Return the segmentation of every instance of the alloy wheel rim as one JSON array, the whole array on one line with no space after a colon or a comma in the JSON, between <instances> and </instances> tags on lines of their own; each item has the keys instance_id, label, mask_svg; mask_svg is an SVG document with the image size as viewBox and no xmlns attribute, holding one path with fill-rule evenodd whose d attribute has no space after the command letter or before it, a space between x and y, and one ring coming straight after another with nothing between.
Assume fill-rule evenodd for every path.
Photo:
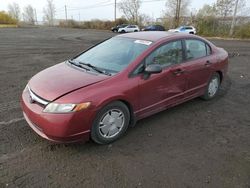
<instances>
[{"instance_id":1,"label":"alloy wheel rim","mask_svg":"<svg viewBox=\"0 0 250 188\"><path fill-rule=\"evenodd\" d=\"M218 89L219 85L219 81L218 78L214 78L214 80L213 78L209 84L208 93L208 95L211 97L213 97L216 93Z\"/></svg>"},{"instance_id":2,"label":"alloy wheel rim","mask_svg":"<svg viewBox=\"0 0 250 188\"><path fill-rule=\"evenodd\" d=\"M101 135L102 136L106 138L112 138L119 134L122 129L124 125L125 119L124 113L121 110L117 109L112 109L108 111L102 116L102 117L99 123L99 131Z\"/></svg>"}]
</instances>

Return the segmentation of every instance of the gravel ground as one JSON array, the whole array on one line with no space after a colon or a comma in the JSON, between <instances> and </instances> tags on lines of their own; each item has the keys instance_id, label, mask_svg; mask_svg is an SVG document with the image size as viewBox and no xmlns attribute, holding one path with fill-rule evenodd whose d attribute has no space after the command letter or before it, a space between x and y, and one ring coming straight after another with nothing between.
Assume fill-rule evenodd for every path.
<instances>
[{"instance_id":1,"label":"gravel ground","mask_svg":"<svg viewBox=\"0 0 250 188\"><path fill-rule=\"evenodd\" d=\"M135 127L129 129L127 134L121 139L110 145L99 146L92 142L73 144L53 144L37 136L28 126L22 117L22 113L18 103L22 91L30 77L45 68L53 65L71 57L86 48L104 39L113 36L111 32L71 29L49 28L8 28L0 30L0 142L0 187L123 187L191 187L250 188L250 41L212 40L215 44L224 48L230 53L229 73L218 96L214 100L206 102L200 99L195 99L145 119L139 121Z\"/></svg>"}]
</instances>

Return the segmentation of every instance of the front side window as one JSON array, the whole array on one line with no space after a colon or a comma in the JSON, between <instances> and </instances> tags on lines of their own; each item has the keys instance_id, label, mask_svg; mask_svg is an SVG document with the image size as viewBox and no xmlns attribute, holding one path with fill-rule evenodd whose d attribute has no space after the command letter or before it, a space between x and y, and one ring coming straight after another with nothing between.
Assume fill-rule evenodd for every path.
<instances>
[{"instance_id":1,"label":"front side window","mask_svg":"<svg viewBox=\"0 0 250 188\"><path fill-rule=\"evenodd\" d=\"M154 63L160 64L162 67L166 67L171 65L181 63L183 59L183 56L182 45L181 41L173 41L175 42L170 42L160 47L150 54L145 60L146 65Z\"/></svg>"},{"instance_id":2,"label":"front side window","mask_svg":"<svg viewBox=\"0 0 250 188\"><path fill-rule=\"evenodd\" d=\"M203 41L192 39L187 39L189 40L185 40L186 46L186 54L187 52L186 56L187 60L190 60L206 56L207 54L206 42L205 44Z\"/></svg>"},{"instance_id":3,"label":"front side window","mask_svg":"<svg viewBox=\"0 0 250 188\"><path fill-rule=\"evenodd\" d=\"M185 27L180 26L182 27L177 28L178 30L183 31L185 30Z\"/></svg>"},{"instance_id":4,"label":"front side window","mask_svg":"<svg viewBox=\"0 0 250 188\"><path fill-rule=\"evenodd\" d=\"M104 70L112 74L118 73L124 69L144 51L150 46L151 42L149 41L142 41L134 39L121 37L116 37L109 39L85 52L76 58L76 62L77 61L87 64L90 64L94 66Z\"/></svg>"}]
</instances>

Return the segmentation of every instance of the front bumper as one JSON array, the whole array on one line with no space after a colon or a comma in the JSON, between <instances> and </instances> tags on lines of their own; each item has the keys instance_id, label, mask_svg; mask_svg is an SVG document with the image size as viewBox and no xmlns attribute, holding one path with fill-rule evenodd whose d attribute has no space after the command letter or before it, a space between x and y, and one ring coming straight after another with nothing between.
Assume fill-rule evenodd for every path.
<instances>
[{"instance_id":1,"label":"front bumper","mask_svg":"<svg viewBox=\"0 0 250 188\"><path fill-rule=\"evenodd\" d=\"M89 139L92 122L94 115L94 111L87 109L82 111L71 113L58 114L48 113L43 113L44 106L36 103L30 103L29 96L28 92L24 91L22 95L21 101L21 105L23 112L25 118L30 127L39 135L47 140L59 143L67 143L72 142L85 141Z\"/></svg>"}]
</instances>

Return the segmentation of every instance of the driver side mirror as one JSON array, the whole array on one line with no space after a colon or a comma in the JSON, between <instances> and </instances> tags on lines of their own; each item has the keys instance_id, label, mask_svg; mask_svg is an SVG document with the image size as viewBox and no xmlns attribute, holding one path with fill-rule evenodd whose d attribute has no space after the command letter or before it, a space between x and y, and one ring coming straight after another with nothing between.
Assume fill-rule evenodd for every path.
<instances>
[{"instance_id":1,"label":"driver side mirror","mask_svg":"<svg viewBox=\"0 0 250 188\"><path fill-rule=\"evenodd\" d=\"M162 72L162 68L161 65L157 64L150 64L147 66L146 67L144 71L146 73L150 74L154 74L161 73Z\"/></svg>"},{"instance_id":2,"label":"driver side mirror","mask_svg":"<svg viewBox=\"0 0 250 188\"><path fill-rule=\"evenodd\" d=\"M151 74L155 74L163 72L162 71L162 67L158 64L151 64L147 66L146 65L146 69L145 67L143 77L145 80L149 78Z\"/></svg>"}]
</instances>

